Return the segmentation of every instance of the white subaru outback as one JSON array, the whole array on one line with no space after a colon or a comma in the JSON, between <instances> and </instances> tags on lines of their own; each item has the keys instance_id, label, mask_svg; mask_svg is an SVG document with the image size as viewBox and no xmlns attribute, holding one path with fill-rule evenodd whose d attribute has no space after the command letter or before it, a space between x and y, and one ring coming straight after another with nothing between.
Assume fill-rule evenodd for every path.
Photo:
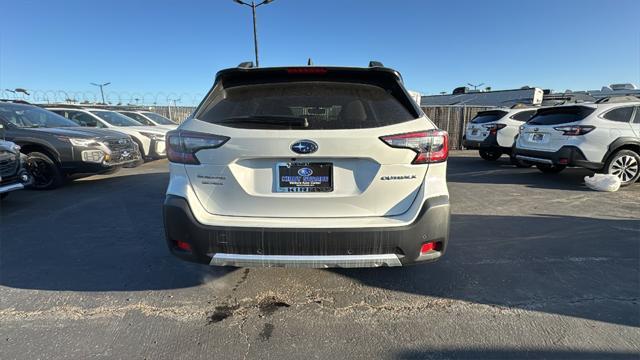
<instances>
[{"instance_id":1,"label":"white subaru outback","mask_svg":"<svg viewBox=\"0 0 640 360\"><path fill-rule=\"evenodd\" d=\"M500 158L504 154L509 155L515 165L525 167L525 164L515 160L511 155L515 140L519 131L519 127L533 116L538 108L519 106L515 106L511 108L504 108L488 110L479 112L467 125L463 142L464 147L468 149L477 149L482 159L489 161L494 161Z\"/></svg>"},{"instance_id":2,"label":"white subaru outback","mask_svg":"<svg viewBox=\"0 0 640 360\"><path fill-rule=\"evenodd\" d=\"M595 103L589 103L558 106L540 109L532 119L520 128L520 133L516 142L515 155L517 159L535 164L543 172L557 173L568 166L577 166L619 176L623 186L637 181L640 176L640 98L632 97L613 97L600 100Z\"/></svg>"},{"instance_id":3,"label":"white subaru outback","mask_svg":"<svg viewBox=\"0 0 640 360\"><path fill-rule=\"evenodd\" d=\"M170 177L164 208L164 221L167 241L171 252L182 259L211 265L273 267L367 267L394 266L438 260L445 252L449 235L449 197L446 180L448 135L434 126L406 92L399 72L374 64L367 68L325 67L292 67L254 68L247 65L219 71L212 88L190 118L167 136Z\"/></svg>"}]
</instances>

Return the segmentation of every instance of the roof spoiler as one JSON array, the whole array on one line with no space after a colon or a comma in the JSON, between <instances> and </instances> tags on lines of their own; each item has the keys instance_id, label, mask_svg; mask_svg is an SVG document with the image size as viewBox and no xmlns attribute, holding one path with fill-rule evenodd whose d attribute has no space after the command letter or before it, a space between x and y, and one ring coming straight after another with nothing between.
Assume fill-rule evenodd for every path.
<instances>
[{"instance_id":1,"label":"roof spoiler","mask_svg":"<svg viewBox=\"0 0 640 360\"><path fill-rule=\"evenodd\" d=\"M369 67L384 67L383 63L378 61L370 61L369 63Z\"/></svg>"}]
</instances>

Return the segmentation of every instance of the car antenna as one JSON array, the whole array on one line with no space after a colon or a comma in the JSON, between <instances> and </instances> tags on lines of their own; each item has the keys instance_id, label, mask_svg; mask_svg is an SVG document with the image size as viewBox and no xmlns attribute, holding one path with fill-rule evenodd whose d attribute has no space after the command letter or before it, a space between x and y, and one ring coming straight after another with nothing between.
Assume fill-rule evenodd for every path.
<instances>
[{"instance_id":1,"label":"car antenna","mask_svg":"<svg viewBox=\"0 0 640 360\"><path fill-rule=\"evenodd\" d=\"M308 58L307 66L308 65L309 66L313 65L313 63L311 58Z\"/></svg>"}]
</instances>

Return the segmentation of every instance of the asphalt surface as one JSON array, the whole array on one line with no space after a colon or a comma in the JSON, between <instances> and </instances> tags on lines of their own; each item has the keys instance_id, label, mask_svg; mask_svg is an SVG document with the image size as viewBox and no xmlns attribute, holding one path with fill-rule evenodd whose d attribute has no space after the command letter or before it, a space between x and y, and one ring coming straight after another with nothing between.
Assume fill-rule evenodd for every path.
<instances>
[{"instance_id":1,"label":"asphalt surface","mask_svg":"<svg viewBox=\"0 0 640 360\"><path fill-rule=\"evenodd\" d=\"M75 181L61 189L48 192L26 191L14 193L0 205L0 359L85 359L89 358L154 359L271 359L294 358L318 359L493 358L536 358L559 359L584 358L639 359L640 343L640 183L612 194L591 191L582 184L586 171L571 168L558 175L545 175L534 169L515 169L505 159L489 164L470 152L453 154L448 164L452 209L452 235L447 255L438 263L403 268L334 270L297 269L227 269L185 263L171 256L165 246L161 218L161 207L168 178L166 161L156 161L109 176L98 176Z\"/></svg>"}]
</instances>

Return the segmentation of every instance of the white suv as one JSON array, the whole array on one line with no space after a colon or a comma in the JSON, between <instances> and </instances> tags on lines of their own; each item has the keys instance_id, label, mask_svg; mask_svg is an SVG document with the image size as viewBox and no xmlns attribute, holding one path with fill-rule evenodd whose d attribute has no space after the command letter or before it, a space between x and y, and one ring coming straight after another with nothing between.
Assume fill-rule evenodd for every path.
<instances>
[{"instance_id":1,"label":"white suv","mask_svg":"<svg viewBox=\"0 0 640 360\"><path fill-rule=\"evenodd\" d=\"M217 74L213 87L191 117L167 135L170 178L164 208L164 219L167 242L172 253L185 260L222 266L353 267L399 266L410 263L435 261L445 253L449 234L449 195L446 180L448 135L433 125L405 90L399 72L374 64L368 68L324 67L263 68L241 67L222 70Z\"/></svg>"},{"instance_id":2,"label":"white suv","mask_svg":"<svg viewBox=\"0 0 640 360\"><path fill-rule=\"evenodd\" d=\"M521 127L516 144L515 154L517 159L536 164L541 171L554 173L562 170L568 166L577 166L616 175L621 179L623 185L628 185L638 180L640 176L640 99L635 97L619 97L602 99L595 103L589 103L558 106L540 109L530 121Z\"/></svg>"},{"instance_id":3,"label":"white suv","mask_svg":"<svg viewBox=\"0 0 640 360\"><path fill-rule=\"evenodd\" d=\"M495 109L479 112L467 125L463 142L464 147L468 149L478 149L481 157L486 160L490 161L494 161L500 158L503 154L512 155L512 149L520 127L523 123L529 120L535 113L537 108L515 106L510 109ZM527 165L517 161L511 157L513 163L518 166L526 167Z\"/></svg>"},{"instance_id":4,"label":"white suv","mask_svg":"<svg viewBox=\"0 0 640 360\"><path fill-rule=\"evenodd\" d=\"M155 126L145 126L129 117L112 110L69 107L47 107L48 110L63 116L83 127L94 127L115 130L128 135L136 142L144 159L156 159L166 157L166 152L165 137L169 129Z\"/></svg>"},{"instance_id":5,"label":"white suv","mask_svg":"<svg viewBox=\"0 0 640 360\"><path fill-rule=\"evenodd\" d=\"M154 112L146 111L122 110L116 110L116 111L137 121L144 125L149 126L156 126L159 128L164 128L169 130L173 130L177 128L178 124L163 116Z\"/></svg>"}]
</instances>

